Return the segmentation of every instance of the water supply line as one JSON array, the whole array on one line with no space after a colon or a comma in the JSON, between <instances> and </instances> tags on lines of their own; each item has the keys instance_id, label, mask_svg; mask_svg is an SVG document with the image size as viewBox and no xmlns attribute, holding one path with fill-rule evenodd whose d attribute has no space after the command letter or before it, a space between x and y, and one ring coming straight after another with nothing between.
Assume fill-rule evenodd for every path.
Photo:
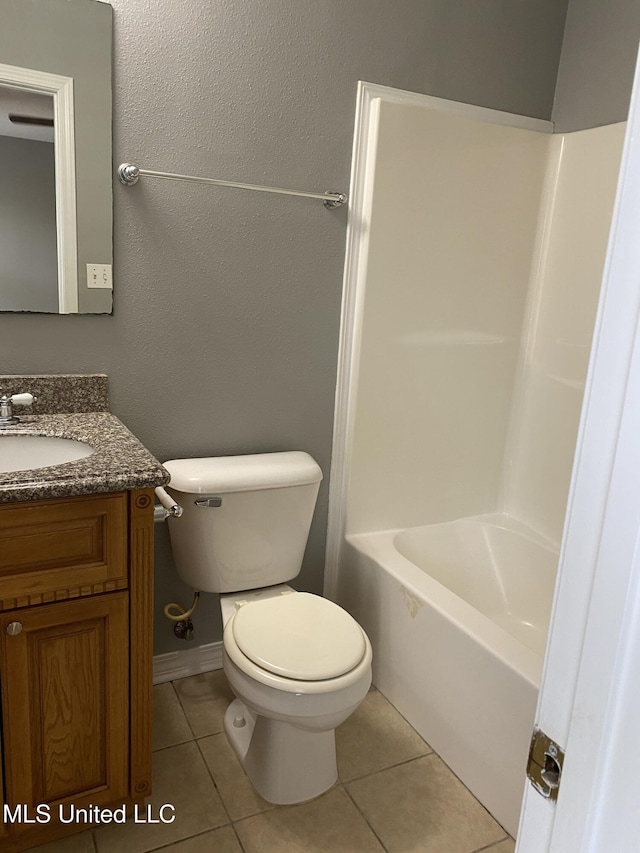
<instances>
[{"instance_id":1,"label":"water supply line","mask_svg":"<svg viewBox=\"0 0 640 853\"><path fill-rule=\"evenodd\" d=\"M191 607L185 611L183 607L176 603L170 603L165 606L163 611L166 618L175 622L186 621L194 612L199 602L200 592L195 592L193 601Z\"/></svg>"}]
</instances>

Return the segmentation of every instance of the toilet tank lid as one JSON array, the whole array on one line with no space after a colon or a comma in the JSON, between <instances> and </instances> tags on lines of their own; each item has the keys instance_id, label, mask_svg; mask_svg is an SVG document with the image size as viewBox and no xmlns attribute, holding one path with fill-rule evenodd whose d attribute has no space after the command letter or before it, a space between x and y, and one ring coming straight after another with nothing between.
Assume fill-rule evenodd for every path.
<instances>
[{"instance_id":1,"label":"toilet tank lid","mask_svg":"<svg viewBox=\"0 0 640 853\"><path fill-rule=\"evenodd\" d=\"M169 460L163 464L171 476L169 488L181 492L194 494L239 492L273 488L279 488L317 483L322 480L322 472L319 466L308 453L300 451L289 451L247 455Z\"/></svg>"}]
</instances>

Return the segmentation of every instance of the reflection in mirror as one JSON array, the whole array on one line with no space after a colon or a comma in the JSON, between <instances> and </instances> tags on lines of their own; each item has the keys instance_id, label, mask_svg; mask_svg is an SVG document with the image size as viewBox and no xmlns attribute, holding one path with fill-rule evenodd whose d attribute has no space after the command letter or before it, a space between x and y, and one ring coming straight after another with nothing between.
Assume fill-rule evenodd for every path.
<instances>
[{"instance_id":1,"label":"reflection in mirror","mask_svg":"<svg viewBox=\"0 0 640 853\"><path fill-rule=\"evenodd\" d=\"M0 115L6 103L6 119L3 124L12 131L0 150L13 155L13 159L0 159L0 173L9 191L0 198L0 233L5 233L3 261L0 271L0 310L76 313L78 309L74 120L73 109L73 79L38 71L0 64L0 101Z\"/></svg>"},{"instance_id":2,"label":"reflection in mirror","mask_svg":"<svg viewBox=\"0 0 640 853\"><path fill-rule=\"evenodd\" d=\"M0 255L2 262L0 273L0 311L58 311L58 260L56 246L56 196L53 130L53 96L2 86L0 90L0 184L2 191L0 202Z\"/></svg>"},{"instance_id":3,"label":"reflection in mirror","mask_svg":"<svg viewBox=\"0 0 640 853\"><path fill-rule=\"evenodd\" d=\"M55 313L59 311L56 224L54 140L54 107L52 95L2 86L0 90L0 185L2 189L0 201L0 311L31 311Z\"/></svg>"},{"instance_id":4,"label":"reflection in mirror","mask_svg":"<svg viewBox=\"0 0 640 853\"><path fill-rule=\"evenodd\" d=\"M111 275L112 253L111 66L112 10L108 3L91 0L0 0L0 311L59 313L110 313L112 309ZM95 274L88 280L87 267Z\"/></svg>"}]
</instances>

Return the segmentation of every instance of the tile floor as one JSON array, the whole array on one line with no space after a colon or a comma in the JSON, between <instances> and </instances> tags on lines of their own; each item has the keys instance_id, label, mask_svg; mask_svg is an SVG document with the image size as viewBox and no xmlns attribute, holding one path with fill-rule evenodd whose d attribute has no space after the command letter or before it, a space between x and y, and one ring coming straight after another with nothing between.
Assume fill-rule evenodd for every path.
<instances>
[{"instance_id":1,"label":"tile floor","mask_svg":"<svg viewBox=\"0 0 640 853\"><path fill-rule=\"evenodd\" d=\"M358 710L337 731L339 783L315 801L294 806L272 806L254 792L221 730L224 711L232 695L221 670L154 687L154 808L166 802L175 805L177 820L168 825L114 825L86 831L71 838L37 848L38 853L144 853L161 849L171 853L396 853L514 853L515 843L381 694L373 689Z\"/></svg>"}]
</instances>

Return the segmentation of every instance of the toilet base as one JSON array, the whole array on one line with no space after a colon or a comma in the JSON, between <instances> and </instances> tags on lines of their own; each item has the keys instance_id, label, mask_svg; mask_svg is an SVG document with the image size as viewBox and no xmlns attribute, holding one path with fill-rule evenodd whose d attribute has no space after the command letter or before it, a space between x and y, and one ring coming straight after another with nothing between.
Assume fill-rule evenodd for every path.
<instances>
[{"instance_id":1,"label":"toilet base","mask_svg":"<svg viewBox=\"0 0 640 853\"><path fill-rule=\"evenodd\" d=\"M235 699L226 710L224 720L224 728L228 738L256 791L267 801L274 804L293 804L313 799L331 787L337 780L337 769L335 745L335 729L319 732L304 730L290 723L266 718L255 714L240 699ZM241 720L245 721L244 725L239 724Z\"/></svg>"}]
</instances>

